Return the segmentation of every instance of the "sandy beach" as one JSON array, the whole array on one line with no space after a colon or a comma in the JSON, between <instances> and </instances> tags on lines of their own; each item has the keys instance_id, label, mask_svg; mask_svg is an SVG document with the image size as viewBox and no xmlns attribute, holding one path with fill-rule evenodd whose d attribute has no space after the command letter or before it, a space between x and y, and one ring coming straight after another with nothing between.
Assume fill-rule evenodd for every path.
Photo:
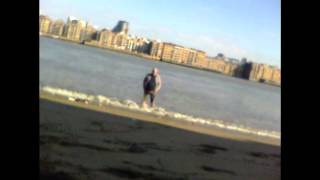
<instances>
[{"instance_id":1,"label":"sandy beach","mask_svg":"<svg viewBox=\"0 0 320 180\"><path fill-rule=\"evenodd\" d=\"M127 112L114 108L104 108L80 102L69 102L63 99L42 95L40 99L40 179L115 179L146 179L161 180L190 179L209 180L240 179L249 180L253 179L266 180L281 179L280 165L281 161L281 153L280 142L273 140L259 138L247 135L236 134L223 130L200 127L190 123L175 122L168 119L160 119L156 117Z\"/></svg>"}]
</instances>

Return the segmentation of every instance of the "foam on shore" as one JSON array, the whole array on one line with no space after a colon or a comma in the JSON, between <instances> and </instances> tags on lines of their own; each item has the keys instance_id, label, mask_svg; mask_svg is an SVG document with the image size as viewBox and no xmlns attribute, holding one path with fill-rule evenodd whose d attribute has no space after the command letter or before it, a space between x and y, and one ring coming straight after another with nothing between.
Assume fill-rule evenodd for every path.
<instances>
[{"instance_id":1,"label":"foam on shore","mask_svg":"<svg viewBox=\"0 0 320 180\"><path fill-rule=\"evenodd\" d=\"M40 87L40 91L42 91L50 94L59 96L67 98L70 101L76 101L88 104L90 103L99 105L100 106L112 106L116 107L144 113L148 113L156 115L160 117L168 117L174 120L179 120L192 122L196 124L200 124L204 125L213 126L221 128L240 132L245 133L278 139L282 138L281 137L281 133L273 131L269 131L247 127L230 123L225 122L221 120L217 120L201 118L196 117L176 112L167 111L163 108L159 107L155 108L143 108L139 106L136 102L129 100L119 100L115 98L109 98L105 96L101 95L91 95L59 88L47 86Z\"/></svg>"}]
</instances>

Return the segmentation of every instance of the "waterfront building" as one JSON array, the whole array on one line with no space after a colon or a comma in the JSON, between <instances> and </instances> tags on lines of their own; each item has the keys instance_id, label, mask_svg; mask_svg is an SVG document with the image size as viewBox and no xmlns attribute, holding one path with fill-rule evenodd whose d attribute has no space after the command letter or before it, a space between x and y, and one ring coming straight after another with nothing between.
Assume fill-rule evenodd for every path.
<instances>
[{"instance_id":1,"label":"waterfront building","mask_svg":"<svg viewBox=\"0 0 320 180\"><path fill-rule=\"evenodd\" d=\"M184 47L178 45L174 45L176 46L173 46L173 49L170 61L176 63L181 63L182 61L182 57L184 53L183 54L184 48Z\"/></svg>"},{"instance_id":2,"label":"waterfront building","mask_svg":"<svg viewBox=\"0 0 320 180\"><path fill-rule=\"evenodd\" d=\"M141 38L139 38L135 36L134 38L133 36L132 43L132 52L138 52L139 46L141 46L141 41L142 43Z\"/></svg>"},{"instance_id":3,"label":"waterfront building","mask_svg":"<svg viewBox=\"0 0 320 180\"><path fill-rule=\"evenodd\" d=\"M111 45L113 48L120 49L124 50L126 48L127 44L127 35L123 33L114 33L113 36L112 43Z\"/></svg>"},{"instance_id":4,"label":"waterfront building","mask_svg":"<svg viewBox=\"0 0 320 180\"><path fill-rule=\"evenodd\" d=\"M163 61L169 62L172 61L173 53L175 46L175 44L169 43L165 43L167 42L163 43L163 48L161 58L162 62Z\"/></svg>"},{"instance_id":5,"label":"waterfront building","mask_svg":"<svg viewBox=\"0 0 320 180\"><path fill-rule=\"evenodd\" d=\"M62 36L64 28L65 25L63 20L57 20L53 22L50 29L50 33L53 35L60 36Z\"/></svg>"},{"instance_id":6,"label":"waterfront building","mask_svg":"<svg viewBox=\"0 0 320 180\"><path fill-rule=\"evenodd\" d=\"M97 40L97 31L93 26L88 23L86 23L85 28L82 30L80 39L83 41L84 40L86 41Z\"/></svg>"},{"instance_id":7,"label":"waterfront building","mask_svg":"<svg viewBox=\"0 0 320 180\"><path fill-rule=\"evenodd\" d=\"M178 45L170 43L163 43L161 59L164 61L176 63L180 64L184 64L192 66L205 67L205 55L206 53L202 51L190 48L188 48Z\"/></svg>"},{"instance_id":8,"label":"waterfront building","mask_svg":"<svg viewBox=\"0 0 320 180\"><path fill-rule=\"evenodd\" d=\"M64 37L70 40L79 41L81 41L83 37L83 33L87 23L84 21L76 18L72 16L69 16L67 19L67 21L64 27L63 34Z\"/></svg>"},{"instance_id":9,"label":"waterfront building","mask_svg":"<svg viewBox=\"0 0 320 180\"><path fill-rule=\"evenodd\" d=\"M110 30L106 29L102 29L98 34L98 39L97 37L99 45L103 47L111 47L113 38L113 34Z\"/></svg>"},{"instance_id":10,"label":"waterfront building","mask_svg":"<svg viewBox=\"0 0 320 180\"><path fill-rule=\"evenodd\" d=\"M131 45L130 44L131 48L131 51L134 52L139 53L137 52L141 53L145 53L148 54L147 50L148 50L149 46L148 48L150 42L147 39L139 37L132 37L130 41Z\"/></svg>"},{"instance_id":11,"label":"waterfront building","mask_svg":"<svg viewBox=\"0 0 320 180\"><path fill-rule=\"evenodd\" d=\"M152 57L161 58L162 51L163 45L163 44L160 40L156 40L155 42L155 40L151 42L150 53L149 53Z\"/></svg>"},{"instance_id":12,"label":"waterfront building","mask_svg":"<svg viewBox=\"0 0 320 180\"><path fill-rule=\"evenodd\" d=\"M226 66L224 72L222 73L230 76L235 76L237 75L237 71L240 66L238 63L230 62L226 62Z\"/></svg>"},{"instance_id":13,"label":"waterfront building","mask_svg":"<svg viewBox=\"0 0 320 180\"><path fill-rule=\"evenodd\" d=\"M39 18L39 32L44 33L49 33L50 31L51 22L52 22L50 18L49 17L44 15L40 15Z\"/></svg>"},{"instance_id":14,"label":"waterfront building","mask_svg":"<svg viewBox=\"0 0 320 180\"><path fill-rule=\"evenodd\" d=\"M249 80L258 81L263 81L264 70L264 66L263 64L253 63L252 62L250 73Z\"/></svg>"},{"instance_id":15,"label":"waterfront building","mask_svg":"<svg viewBox=\"0 0 320 180\"><path fill-rule=\"evenodd\" d=\"M138 52L148 54L148 52L150 52L151 45L151 41L149 41L149 40L145 38L141 38L140 40L139 38L138 48Z\"/></svg>"},{"instance_id":16,"label":"waterfront building","mask_svg":"<svg viewBox=\"0 0 320 180\"><path fill-rule=\"evenodd\" d=\"M192 49L192 50L189 51L187 58L186 64L190 66L192 66L195 61L196 63L197 54L197 50Z\"/></svg>"},{"instance_id":17,"label":"waterfront building","mask_svg":"<svg viewBox=\"0 0 320 180\"><path fill-rule=\"evenodd\" d=\"M194 64L196 66L203 68L207 68L207 64L208 64L205 58L206 57L206 53L204 51L198 50L197 51L196 56L196 60Z\"/></svg>"},{"instance_id":18,"label":"waterfront building","mask_svg":"<svg viewBox=\"0 0 320 180\"><path fill-rule=\"evenodd\" d=\"M135 43L136 43L135 46L135 51L138 52L142 52L142 48L145 42L145 40L141 37L137 37Z\"/></svg>"},{"instance_id":19,"label":"waterfront building","mask_svg":"<svg viewBox=\"0 0 320 180\"><path fill-rule=\"evenodd\" d=\"M281 70L278 68L277 67L264 64L255 63L250 63L249 66L250 69L246 71L248 72L249 70L249 80L256 81L265 82L269 82L271 83L280 85L281 83Z\"/></svg>"},{"instance_id":20,"label":"waterfront building","mask_svg":"<svg viewBox=\"0 0 320 180\"><path fill-rule=\"evenodd\" d=\"M127 38L127 42L126 45L125 50L132 52L133 50L134 44L134 40L135 38L129 35Z\"/></svg>"},{"instance_id":21,"label":"waterfront building","mask_svg":"<svg viewBox=\"0 0 320 180\"><path fill-rule=\"evenodd\" d=\"M85 25L84 21L74 19L69 21L68 22L65 26L64 36L68 39L72 40L79 41L81 40L81 36L85 27Z\"/></svg>"},{"instance_id":22,"label":"waterfront building","mask_svg":"<svg viewBox=\"0 0 320 180\"><path fill-rule=\"evenodd\" d=\"M271 81L275 83L276 84L280 85L281 83L281 70L280 69L276 67L273 71L273 73Z\"/></svg>"},{"instance_id":23,"label":"waterfront building","mask_svg":"<svg viewBox=\"0 0 320 180\"><path fill-rule=\"evenodd\" d=\"M226 65L226 61L224 59L215 57L206 57L206 58L208 62L208 69L219 72L223 73L224 71L225 73Z\"/></svg>"}]
</instances>

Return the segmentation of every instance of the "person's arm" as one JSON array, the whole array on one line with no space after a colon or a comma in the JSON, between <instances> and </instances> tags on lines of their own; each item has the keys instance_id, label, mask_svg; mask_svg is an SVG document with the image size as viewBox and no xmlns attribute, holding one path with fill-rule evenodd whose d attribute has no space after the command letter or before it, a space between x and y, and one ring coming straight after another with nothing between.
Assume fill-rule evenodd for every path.
<instances>
[{"instance_id":1,"label":"person's arm","mask_svg":"<svg viewBox=\"0 0 320 180\"><path fill-rule=\"evenodd\" d=\"M157 84L155 92L158 93L158 92L161 88L162 84L162 81L160 75L157 77Z\"/></svg>"}]
</instances>

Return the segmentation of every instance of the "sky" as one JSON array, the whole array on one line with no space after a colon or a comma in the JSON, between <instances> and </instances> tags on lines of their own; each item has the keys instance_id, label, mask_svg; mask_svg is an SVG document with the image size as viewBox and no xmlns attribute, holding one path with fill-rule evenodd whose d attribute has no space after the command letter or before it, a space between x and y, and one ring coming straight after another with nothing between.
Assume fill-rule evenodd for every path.
<instances>
[{"instance_id":1,"label":"sky","mask_svg":"<svg viewBox=\"0 0 320 180\"><path fill-rule=\"evenodd\" d=\"M281 67L281 32L281 4L280 0L40 0L40 9L41 13L49 16L54 19L63 19L65 22L68 16L72 16L87 21L100 29L105 28L112 29L119 20L124 20L129 22L129 34L152 39L175 43L180 45L205 51L210 56L215 56L219 53L223 53L227 57L240 59L244 57L253 62L264 63Z\"/></svg>"}]
</instances>

